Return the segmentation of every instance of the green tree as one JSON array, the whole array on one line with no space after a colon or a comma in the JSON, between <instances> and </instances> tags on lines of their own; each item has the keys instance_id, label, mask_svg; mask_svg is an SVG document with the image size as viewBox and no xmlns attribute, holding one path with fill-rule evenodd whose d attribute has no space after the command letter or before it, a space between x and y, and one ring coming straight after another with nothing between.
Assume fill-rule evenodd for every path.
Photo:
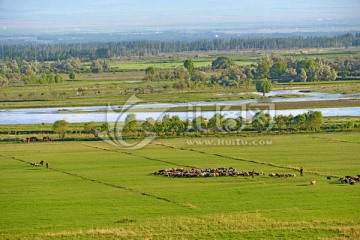
<instances>
[{"instance_id":1,"label":"green tree","mask_svg":"<svg viewBox=\"0 0 360 240\"><path fill-rule=\"evenodd\" d=\"M278 79L282 78L285 74L288 68L287 67L286 63L282 61L272 64L274 65L270 68L270 75L272 79Z\"/></svg>"},{"instance_id":2,"label":"green tree","mask_svg":"<svg viewBox=\"0 0 360 240\"><path fill-rule=\"evenodd\" d=\"M269 62L265 59L263 60L259 63L258 64L257 68L256 69L256 76L259 78L269 78L270 76L270 66Z\"/></svg>"},{"instance_id":3,"label":"green tree","mask_svg":"<svg viewBox=\"0 0 360 240\"><path fill-rule=\"evenodd\" d=\"M223 127L225 119L223 115L219 113L216 113L213 117L209 119L208 126L209 129L216 133L223 130Z\"/></svg>"},{"instance_id":4,"label":"green tree","mask_svg":"<svg viewBox=\"0 0 360 240\"><path fill-rule=\"evenodd\" d=\"M178 115L175 115L171 117L171 122L170 127L173 134L178 134L182 131L184 130L184 122L182 121L181 120Z\"/></svg>"},{"instance_id":5,"label":"green tree","mask_svg":"<svg viewBox=\"0 0 360 240\"><path fill-rule=\"evenodd\" d=\"M136 116L134 113L130 113L126 116L125 120L125 124L124 128L123 128L125 132L134 132L136 128L137 123Z\"/></svg>"},{"instance_id":6,"label":"green tree","mask_svg":"<svg viewBox=\"0 0 360 240\"><path fill-rule=\"evenodd\" d=\"M299 73L302 68L306 70L307 71L311 69L311 68L315 68L319 65L312 59L303 59L301 60L300 60L296 62L297 70Z\"/></svg>"},{"instance_id":7,"label":"green tree","mask_svg":"<svg viewBox=\"0 0 360 240\"><path fill-rule=\"evenodd\" d=\"M154 66L150 66L146 68L145 71L146 75L154 75L156 72L156 68Z\"/></svg>"},{"instance_id":8,"label":"green tree","mask_svg":"<svg viewBox=\"0 0 360 240\"><path fill-rule=\"evenodd\" d=\"M95 54L96 56L96 58L107 58L111 57L111 53L110 49L106 48L101 48L97 49Z\"/></svg>"},{"instance_id":9,"label":"green tree","mask_svg":"<svg viewBox=\"0 0 360 240\"><path fill-rule=\"evenodd\" d=\"M256 88L257 92L259 92L263 93L263 96L265 96L265 94L271 92L272 88L272 84L270 80L266 79L263 79L256 81Z\"/></svg>"},{"instance_id":10,"label":"green tree","mask_svg":"<svg viewBox=\"0 0 360 240\"><path fill-rule=\"evenodd\" d=\"M355 125L353 121L349 121L346 125L347 129L351 131L354 129Z\"/></svg>"},{"instance_id":11,"label":"green tree","mask_svg":"<svg viewBox=\"0 0 360 240\"><path fill-rule=\"evenodd\" d=\"M259 111L261 112L257 112L252 119L252 121L251 125L255 128L260 132L264 130L269 129L270 125L272 121L272 119L269 113L264 113L264 111Z\"/></svg>"},{"instance_id":12,"label":"green tree","mask_svg":"<svg viewBox=\"0 0 360 240\"><path fill-rule=\"evenodd\" d=\"M195 118L192 121L192 126L194 130L194 131L198 132L202 132L206 130L207 127L206 118L203 117L203 116L199 116Z\"/></svg>"},{"instance_id":13,"label":"green tree","mask_svg":"<svg viewBox=\"0 0 360 240\"><path fill-rule=\"evenodd\" d=\"M155 128L156 120L153 118L152 117L148 117L145 122L141 125L143 130L149 133L151 133L155 132Z\"/></svg>"},{"instance_id":14,"label":"green tree","mask_svg":"<svg viewBox=\"0 0 360 240\"><path fill-rule=\"evenodd\" d=\"M98 60L94 60L91 65L91 72L94 73L99 73L103 72L104 68L104 66L103 68L104 62L100 59L96 59Z\"/></svg>"},{"instance_id":15,"label":"green tree","mask_svg":"<svg viewBox=\"0 0 360 240\"><path fill-rule=\"evenodd\" d=\"M260 132L264 130L269 128L272 121L272 119L269 113L265 113L262 111L258 112L257 112L252 119L252 126L258 130Z\"/></svg>"},{"instance_id":16,"label":"green tree","mask_svg":"<svg viewBox=\"0 0 360 240\"><path fill-rule=\"evenodd\" d=\"M62 75L58 74L56 74L54 78L56 84L57 83L62 83L63 82L63 78Z\"/></svg>"},{"instance_id":17,"label":"green tree","mask_svg":"<svg viewBox=\"0 0 360 240\"><path fill-rule=\"evenodd\" d=\"M305 128L306 126L307 117L306 114L298 114L300 115L296 115L293 119L292 124L291 124L293 129L296 131L298 131Z\"/></svg>"},{"instance_id":18,"label":"green tree","mask_svg":"<svg viewBox=\"0 0 360 240\"><path fill-rule=\"evenodd\" d=\"M63 120L57 120L53 125L53 131L58 134L62 138L64 138L67 132L68 133L69 131L69 123L67 121Z\"/></svg>"},{"instance_id":19,"label":"green tree","mask_svg":"<svg viewBox=\"0 0 360 240\"><path fill-rule=\"evenodd\" d=\"M309 111L307 114L306 124L306 128L310 130L317 131L319 131L324 120L323 119L322 112L318 111Z\"/></svg>"},{"instance_id":20,"label":"green tree","mask_svg":"<svg viewBox=\"0 0 360 240\"><path fill-rule=\"evenodd\" d=\"M227 57L218 57L217 59L212 62L212 68L215 69L224 69L229 68L234 65L235 65L235 62L231 59Z\"/></svg>"},{"instance_id":21,"label":"green tree","mask_svg":"<svg viewBox=\"0 0 360 240\"><path fill-rule=\"evenodd\" d=\"M192 60L193 59L188 59L184 61L184 66L188 71L190 74L193 74L195 69L194 64Z\"/></svg>"},{"instance_id":22,"label":"green tree","mask_svg":"<svg viewBox=\"0 0 360 240\"><path fill-rule=\"evenodd\" d=\"M232 132L237 130L239 126L238 125L238 121L236 119L232 118L226 118L224 121L223 125L223 129L227 132Z\"/></svg>"},{"instance_id":23,"label":"green tree","mask_svg":"<svg viewBox=\"0 0 360 240\"><path fill-rule=\"evenodd\" d=\"M287 129L289 122L291 118L289 116L279 115L275 117L274 120L278 128L279 132L283 132L282 131Z\"/></svg>"},{"instance_id":24,"label":"green tree","mask_svg":"<svg viewBox=\"0 0 360 240\"><path fill-rule=\"evenodd\" d=\"M75 71L71 71L69 74L69 78L72 80L76 79L76 75Z\"/></svg>"},{"instance_id":25,"label":"green tree","mask_svg":"<svg viewBox=\"0 0 360 240\"><path fill-rule=\"evenodd\" d=\"M195 72L192 76L192 80L198 85L204 85L206 84L208 79L206 73L201 71L199 71Z\"/></svg>"},{"instance_id":26,"label":"green tree","mask_svg":"<svg viewBox=\"0 0 360 240\"><path fill-rule=\"evenodd\" d=\"M305 69L303 68L301 68L300 73L300 77L299 75L300 79L301 82L306 82L307 78L307 73Z\"/></svg>"},{"instance_id":27,"label":"green tree","mask_svg":"<svg viewBox=\"0 0 360 240\"><path fill-rule=\"evenodd\" d=\"M93 134L95 136L93 137L98 137L98 130L99 128L95 122L87 122L89 123L85 123L84 126L84 132Z\"/></svg>"}]
</instances>

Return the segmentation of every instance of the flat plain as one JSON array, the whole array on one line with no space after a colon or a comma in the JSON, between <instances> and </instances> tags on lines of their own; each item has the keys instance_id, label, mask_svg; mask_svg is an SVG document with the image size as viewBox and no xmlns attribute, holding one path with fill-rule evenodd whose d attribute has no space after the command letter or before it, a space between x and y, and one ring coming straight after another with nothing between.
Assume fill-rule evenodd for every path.
<instances>
[{"instance_id":1,"label":"flat plain","mask_svg":"<svg viewBox=\"0 0 360 240\"><path fill-rule=\"evenodd\" d=\"M251 238L284 239L360 239L359 185L339 184L336 178L360 174L359 149L360 137L357 132L349 133L327 133L247 137L217 137L160 139L139 150L127 150L100 141L82 142L52 142L24 144L0 144L0 206L1 212L0 239L187 239L191 238L202 239L247 239ZM161 168L200 168L233 167L240 171L263 171L266 175L252 177L170 178L151 174ZM296 178L270 178L269 173L296 173ZM42 160L51 164L51 170L44 167L33 167L28 163ZM304 176L300 177L297 170L301 167L305 168ZM312 180L317 180L315 185L308 184ZM332 176L330 181L325 176Z\"/></svg>"}]
</instances>

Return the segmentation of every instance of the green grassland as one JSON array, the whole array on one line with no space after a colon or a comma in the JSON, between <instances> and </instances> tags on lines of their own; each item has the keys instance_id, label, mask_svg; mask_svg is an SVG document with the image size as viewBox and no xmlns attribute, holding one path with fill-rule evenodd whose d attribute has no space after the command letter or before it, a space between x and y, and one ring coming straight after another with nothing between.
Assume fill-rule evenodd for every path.
<instances>
[{"instance_id":1,"label":"green grassland","mask_svg":"<svg viewBox=\"0 0 360 240\"><path fill-rule=\"evenodd\" d=\"M360 215L358 203L360 199L360 183L355 186L338 184L335 179L327 180L325 176L339 176L360 174L359 151L360 138L358 133L328 133L299 135L249 137L241 138L242 145L231 144L237 137L159 139L142 149L134 151L124 149L101 142L55 142L24 144L0 144L0 206L1 212L0 239L250 239L360 239ZM264 171L267 175L256 177L186 178L167 178L150 174L160 169L188 166L201 168L212 167L234 167L238 170L251 170ZM304 177L288 178L269 178L268 173L294 173L302 166L305 171ZM51 163L52 169L31 166L26 162L37 162L41 160ZM309 180L317 180L316 185L310 187ZM254 144L262 142L267 144Z\"/></svg>"}]
</instances>

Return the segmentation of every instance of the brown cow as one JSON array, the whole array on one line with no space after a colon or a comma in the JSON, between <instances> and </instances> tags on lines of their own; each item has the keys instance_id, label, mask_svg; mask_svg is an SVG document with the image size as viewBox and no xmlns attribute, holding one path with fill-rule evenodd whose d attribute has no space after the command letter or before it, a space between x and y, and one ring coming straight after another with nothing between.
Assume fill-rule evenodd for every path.
<instances>
[{"instance_id":1,"label":"brown cow","mask_svg":"<svg viewBox=\"0 0 360 240\"><path fill-rule=\"evenodd\" d=\"M48 136L44 136L43 139L43 141L51 141L51 138Z\"/></svg>"},{"instance_id":2,"label":"brown cow","mask_svg":"<svg viewBox=\"0 0 360 240\"><path fill-rule=\"evenodd\" d=\"M50 169L51 167L52 166L48 163L46 163L46 168Z\"/></svg>"}]
</instances>

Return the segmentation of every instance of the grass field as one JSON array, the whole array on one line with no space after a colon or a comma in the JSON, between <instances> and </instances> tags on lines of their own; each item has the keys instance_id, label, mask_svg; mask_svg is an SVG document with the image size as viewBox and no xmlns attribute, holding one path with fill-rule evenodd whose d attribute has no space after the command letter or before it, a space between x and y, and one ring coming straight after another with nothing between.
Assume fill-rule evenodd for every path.
<instances>
[{"instance_id":1,"label":"grass field","mask_svg":"<svg viewBox=\"0 0 360 240\"><path fill-rule=\"evenodd\" d=\"M242 138L242 145L231 145L238 138L186 138L157 140L143 149L132 151L120 148L101 142L56 142L25 144L0 144L0 206L1 212L0 239L209 239L360 239L360 213L358 203L360 199L360 183L354 186L338 184L335 179L328 181L326 175L339 176L360 174L359 150L360 138L358 133L320 134L252 137ZM238 170L253 170L264 171L267 175L256 177L190 178L168 178L149 174L160 169L186 166L204 167L234 167ZM301 166L305 169L304 177L288 178L271 178L267 176L270 172L279 173L295 173ZM51 163L52 169L30 166L27 162L38 162L42 159ZM317 180L316 185L310 187L309 180Z\"/></svg>"}]
</instances>

